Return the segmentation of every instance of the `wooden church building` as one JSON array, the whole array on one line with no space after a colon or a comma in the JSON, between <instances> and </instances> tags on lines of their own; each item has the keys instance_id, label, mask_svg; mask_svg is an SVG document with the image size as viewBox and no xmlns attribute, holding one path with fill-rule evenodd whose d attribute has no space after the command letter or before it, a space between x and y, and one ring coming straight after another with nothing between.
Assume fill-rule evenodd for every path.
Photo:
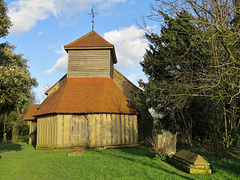
<instances>
[{"instance_id":1,"label":"wooden church building","mask_svg":"<svg viewBox=\"0 0 240 180\"><path fill-rule=\"evenodd\" d=\"M130 146L137 145L139 141L143 140L151 134L153 120L147 109L139 108L134 100L135 94L139 89L118 71L114 67L117 61L114 45L109 43L94 31L92 31L87 34L72 42L64 46L64 48L68 54L68 61L67 74L65 75L45 93L48 97L39 105L31 105L24 119L28 121L30 126L30 131L29 144L36 144L36 149L59 149L80 147L87 148L100 148L116 146Z\"/></svg>"}]
</instances>

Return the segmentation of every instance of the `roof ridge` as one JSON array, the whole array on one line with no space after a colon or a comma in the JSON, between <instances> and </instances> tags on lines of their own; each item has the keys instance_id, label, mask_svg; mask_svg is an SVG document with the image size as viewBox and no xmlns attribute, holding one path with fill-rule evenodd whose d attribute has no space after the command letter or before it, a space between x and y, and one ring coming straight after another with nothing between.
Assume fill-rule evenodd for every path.
<instances>
[{"instance_id":1,"label":"roof ridge","mask_svg":"<svg viewBox=\"0 0 240 180\"><path fill-rule=\"evenodd\" d=\"M92 31L101 38L107 43L112 46L115 46L112 44L102 37L95 31Z\"/></svg>"},{"instance_id":2,"label":"roof ridge","mask_svg":"<svg viewBox=\"0 0 240 180\"><path fill-rule=\"evenodd\" d=\"M110 46L114 47L114 45L110 43L102 37L96 32L94 31L92 31L84 35L79 38L68 44L64 45L64 48L67 48L76 43L84 39L90 35L93 34L97 35L97 36Z\"/></svg>"},{"instance_id":3,"label":"roof ridge","mask_svg":"<svg viewBox=\"0 0 240 180\"><path fill-rule=\"evenodd\" d=\"M66 45L64 45L64 47L67 46L71 46L69 45L73 44L79 40L80 40L84 38L93 32L93 31L90 32L84 35L70 43Z\"/></svg>"}]
</instances>

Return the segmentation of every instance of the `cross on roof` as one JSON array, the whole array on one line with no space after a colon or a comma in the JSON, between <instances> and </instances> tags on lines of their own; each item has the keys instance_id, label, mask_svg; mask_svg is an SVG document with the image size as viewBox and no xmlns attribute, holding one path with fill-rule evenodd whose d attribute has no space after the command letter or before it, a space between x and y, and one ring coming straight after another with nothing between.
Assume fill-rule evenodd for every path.
<instances>
[{"instance_id":1,"label":"cross on roof","mask_svg":"<svg viewBox=\"0 0 240 180\"><path fill-rule=\"evenodd\" d=\"M92 31L94 31L94 18L96 14L97 14L99 13L94 13L94 6L91 10L91 13L87 13L87 15L92 15Z\"/></svg>"}]
</instances>

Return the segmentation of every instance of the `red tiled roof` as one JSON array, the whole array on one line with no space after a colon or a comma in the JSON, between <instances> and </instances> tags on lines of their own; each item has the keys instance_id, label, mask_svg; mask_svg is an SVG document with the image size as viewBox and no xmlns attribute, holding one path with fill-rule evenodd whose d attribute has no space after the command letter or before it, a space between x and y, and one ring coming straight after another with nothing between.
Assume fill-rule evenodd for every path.
<instances>
[{"instance_id":1,"label":"red tiled roof","mask_svg":"<svg viewBox=\"0 0 240 180\"><path fill-rule=\"evenodd\" d=\"M133 114L138 114L137 110L130 102L122 92L113 81L111 78L68 78L54 94L46 98L44 102L39 106L39 110L35 115L37 116L46 114L57 113L110 113Z\"/></svg>"},{"instance_id":2,"label":"red tiled roof","mask_svg":"<svg viewBox=\"0 0 240 180\"><path fill-rule=\"evenodd\" d=\"M29 108L27 112L24 117L24 120L33 120L36 118L32 115L35 115L37 111L37 109L39 105L37 104L32 104Z\"/></svg>"},{"instance_id":3,"label":"red tiled roof","mask_svg":"<svg viewBox=\"0 0 240 180\"><path fill-rule=\"evenodd\" d=\"M84 47L109 47L113 48L113 44L110 43L103 38L94 31L92 31L87 34L72 42L64 46L65 49L69 48Z\"/></svg>"},{"instance_id":4,"label":"red tiled roof","mask_svg":"<svg viewBox=\"0 0 240 180\"><path fill-rule=\"evenodd\" d=\"M94 31L92 31L87 34L72 42L64 46L65 49L68 53L68 50L73 49L99 49L106 48L111 50L113 61L115 63L117 63L117 59L115 50L114 45L110 43L107 41Z\"/></svg>"}]
</instances>

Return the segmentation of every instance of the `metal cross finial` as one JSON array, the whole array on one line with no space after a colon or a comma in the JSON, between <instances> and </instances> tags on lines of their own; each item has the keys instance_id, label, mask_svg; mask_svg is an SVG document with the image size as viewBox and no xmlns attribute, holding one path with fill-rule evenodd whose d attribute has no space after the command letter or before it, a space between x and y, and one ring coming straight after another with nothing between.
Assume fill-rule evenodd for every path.
<instances>
[{"instance_id":1,"label":"metal cross finial","mask_svg":"<svg viewBox=\"0 0 240 180\"><path fill-rule=\"evenodd\" d=\"M91 10L91 13L87 13L87 15L92 15L92 31L94 31L94 18L96 14L97 14L99 13L94 13L94 6Z\"/></svg>"}]
</instances>

